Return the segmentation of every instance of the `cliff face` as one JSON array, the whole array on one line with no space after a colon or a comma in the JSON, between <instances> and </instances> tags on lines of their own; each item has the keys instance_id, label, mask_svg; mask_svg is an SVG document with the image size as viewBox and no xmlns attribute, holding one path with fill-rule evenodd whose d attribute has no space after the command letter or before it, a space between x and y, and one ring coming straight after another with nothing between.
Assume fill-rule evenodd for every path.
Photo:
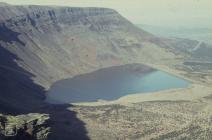
<instances>
[{"instance_id":1,"label":"cliff face","mask_svg":"<svg viewBox=\"0 0 212 140\"><path fill-rule=\"evenodd\" d=\"M19 57L22 61L18 61L19 65L36 75L35 81L47 88L51 85L51 83L59 79L69 77L79 73L78 71L82 71L80 65L84 65L84 69L91 67L97 67L109 59L115 59L120 49L129 46L139 47L143 46L139 42L140 39L147 40L151 35L143 31L139 30L115 11L110 9L100 8L77 8L55 7L27 6L0 6L0 16L1 46L2 46ZM127 40L126 36L130 36L129 40Z\"/></svg>"}]
</instances>

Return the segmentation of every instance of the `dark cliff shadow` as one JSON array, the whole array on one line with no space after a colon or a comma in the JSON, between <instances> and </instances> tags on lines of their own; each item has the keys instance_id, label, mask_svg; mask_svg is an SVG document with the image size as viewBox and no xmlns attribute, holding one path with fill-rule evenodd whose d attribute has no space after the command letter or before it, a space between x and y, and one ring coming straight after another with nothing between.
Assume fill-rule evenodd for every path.
<instances>
[{"instance_id":1,"label":"dark cliff shadow","mask_svg":"<svg viewBox=\"0 0 212 140\"><path fill-rule=\"evenodd\" d=\"M42 108L39 112L44 113L50 114L51 133L49 135L48 140L89 140L88 135L87 137L87 132L84 126L85 126L85 123L80 120L76 117L77 113L78 112L72 111L71 112L71 108L75 106L73 106L69 104L63 104L59 105L48 105Z\"/></svg>"},{"instance_id":2,"label":"dark cliff shadow","mask_svg":"<svg viewBox=\"0 0 212 140\"><path fill-rule=\"evenodd\" d=\"M75 112L67 108L73 107L69 104L61 105L52 105L44 102L45 98L45 92L44 88L34 83L32 79L35 75L32 74L20 67L14 60L20 60L17 56L13 54L2 46L0 44L0 114L4 114L17 115L31 113L44 113L49 114L50 118L48 124L51 128L51 131L49 135L49 140L88 140L87 133L84 122L78 119ZM29 136L25 137L16 137L23 140L29 140ZM0 40L3 38L1 36ZM25 136L27 135L22 135Z\"/></svg>"},{"instance_id":3,"label":"dark cliff shadow","mask_svg":"<svg viewBox=\"0 0 212 140\"><path fill-rule=\"evenodd\" d=\"M35 84L32 80L32 77L34 77L34 75L28 72L16 64L15 60L17 60L21 61L17 56L11 53L0 45L0 97L1 95L0 102L0 111L6 113L13 114L17 114L18 112L22 112L26 111L27 112L38 106L45 98L45 92L44 88L40 86Z\"/></svg>"},{"instance_id":4,"label":"dark cliff shadow","mask_svg":"<svg viewBox=\"0 0 212 140\"><path fill-rule=\"evenodd\" d=\"M0 40L4 41L3 42L11 43L14 42L12 41L17 42L24 46L25 44L25 43L21 41L18 37L19 34L20 36L20 33L14 31L8 28L4 23L0 23Z\"/></svg>"}]
</instances>

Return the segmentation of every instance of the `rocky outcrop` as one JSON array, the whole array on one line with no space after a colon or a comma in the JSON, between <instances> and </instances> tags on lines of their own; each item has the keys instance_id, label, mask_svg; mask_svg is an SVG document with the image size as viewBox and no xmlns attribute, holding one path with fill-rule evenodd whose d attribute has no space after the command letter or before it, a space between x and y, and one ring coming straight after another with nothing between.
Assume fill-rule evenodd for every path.
<instances>
[{"instance_id":1,"label":"rocky outcrop","mask_svg":"<svg viewBox=\"0 0 212 140\"><path fill-rule=\"evenodd\" d=\"M50 128L48 124L49 116L45 114L31 114L15 116L5 116L1 114L0 115L0 139L3 140L45 140L47 139L50 132Z\"/></svg>"}]
</instances>

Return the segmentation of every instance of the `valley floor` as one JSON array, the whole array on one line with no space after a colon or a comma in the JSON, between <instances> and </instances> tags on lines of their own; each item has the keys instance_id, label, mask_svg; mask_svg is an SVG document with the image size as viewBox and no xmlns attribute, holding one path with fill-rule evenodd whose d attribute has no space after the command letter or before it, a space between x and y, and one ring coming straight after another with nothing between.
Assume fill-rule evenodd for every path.
<instances>
[{"instance_id":1,"label":"valley floor","mask_svg":"<svg viewBox=\"0 0 212 140\"><path fill-rule=\"evenodd\" d=\"M144 140L155 140L174 139L179 140L183 139L190 140L208 140L212 139L212 95L212 88L210 85L210 80L193 76L188 76L189 72L171 68L164 65L150 65L153 67L167 72L188 80L192 82L192 86L184 89L171 89L154 93L140 94L135 94L126 96L114 101L101 101L90 103L79 103L73 108L70 110L77 112L78 118L84 122L90 138L96 140L117 139L124 140L131 139L135 140L139 139Z\"/></svg>"}]
</instances>

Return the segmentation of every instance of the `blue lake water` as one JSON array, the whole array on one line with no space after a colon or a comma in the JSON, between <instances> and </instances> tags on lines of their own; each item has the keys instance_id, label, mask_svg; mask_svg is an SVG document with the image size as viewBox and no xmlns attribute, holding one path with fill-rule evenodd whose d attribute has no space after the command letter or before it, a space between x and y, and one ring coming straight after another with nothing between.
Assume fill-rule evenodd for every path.
<instances>
[{"instance_id":1,"label":"blue lake water","mask_svg":"<svg viewBox=\"0 0 212 140\"><path fill-rule=\"evenodd\" d=\"M131 65L125 66L118 66L104 69L100 70L90 73L63 80L57 82L52 86L47 94L47 101L53 103L66 103L87 102L91 102L99 100L99 99L104 100L114 100L126 95L130 94L141 93L141 94L163 90L174 88L185 88L192 84L185 80L161 71L149 69L144 69L142 65Z\"/></svg>"}]
</instances>

